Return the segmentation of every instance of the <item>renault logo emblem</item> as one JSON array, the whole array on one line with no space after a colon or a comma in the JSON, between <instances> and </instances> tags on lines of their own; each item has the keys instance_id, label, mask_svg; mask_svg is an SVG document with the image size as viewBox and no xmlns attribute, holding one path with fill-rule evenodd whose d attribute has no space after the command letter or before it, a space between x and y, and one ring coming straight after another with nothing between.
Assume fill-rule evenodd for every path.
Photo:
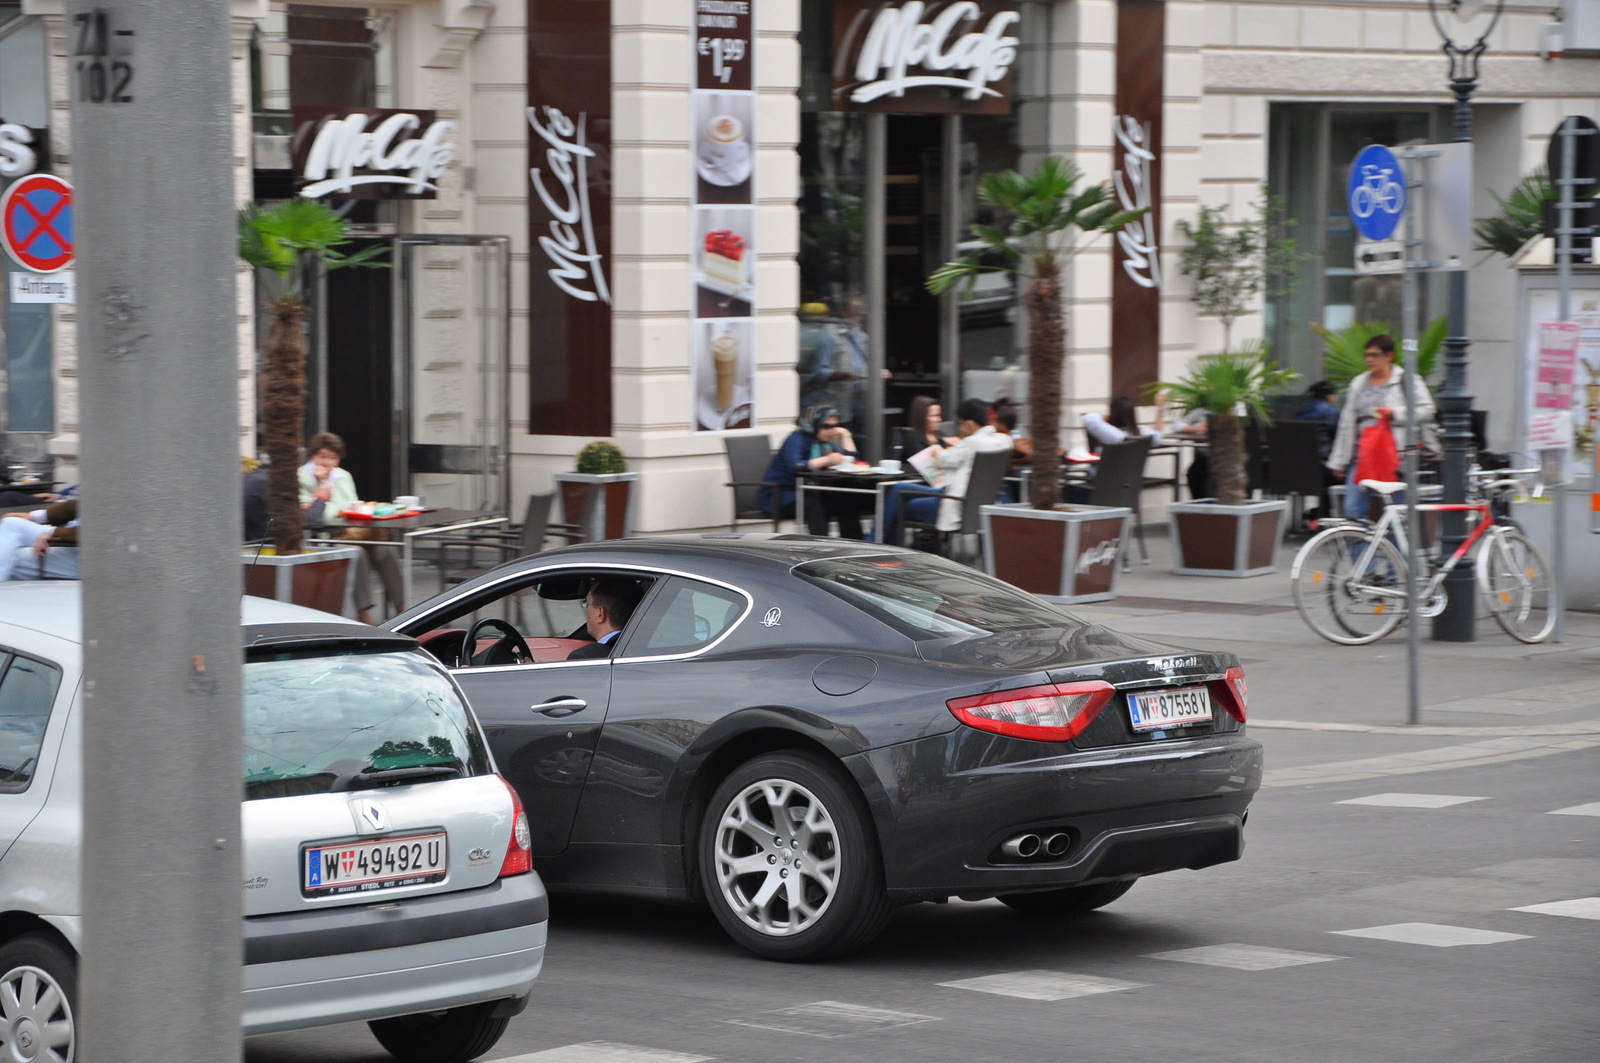
<instances>
[{"instance_id":1,"label":"renault logo emblem","mask_svg":"<svg viewBox=\"0 0 1600 1063\"><path fill-rule=\"evenodd\" d=\"M371 798L357 798L350 803L358 828L362 833L387 831L391 825L387 812L383 805Z\"/></svg>"}]
</instances>

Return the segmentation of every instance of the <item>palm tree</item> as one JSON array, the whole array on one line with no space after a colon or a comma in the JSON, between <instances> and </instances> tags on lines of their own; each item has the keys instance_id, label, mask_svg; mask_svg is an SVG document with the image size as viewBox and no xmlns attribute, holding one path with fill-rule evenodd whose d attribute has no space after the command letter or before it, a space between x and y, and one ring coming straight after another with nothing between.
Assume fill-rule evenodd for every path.
<instances>
[{"instance_id":1,"label":"palm tree","mask_svg":"<svg viewBox=\"0 0 1600 1063\"><path fill-rule=\"evenodd\" d=\"M1082 172L1069 160L1048 156L1026 177L1012 170L984 175L977 190L980 201L1012 217L1008 231L985 225L971 226L980 247L939 267L925 282L932 293L941 296L963 281L970 291L979 273L996 269L1026 278L1024 301L1028 316L1029 407L1034 442L1030 502L1037 509L1053 509L1059 501L1060 465L1058 455L1063 360L1067 348L1059 268L1077 251L1077 232L1113 232L1147 212L1148 208L1122 211L1104 183L1076 191ZM998 267L984 263L985 258L1006 263Z\"/></svg>"},{"instance_id":2,"label":"palm tree","mask_svg":"<svg viewBox=\"0 0 1600 1063\"><path fill-rule=\"evenodd\" d=\"M298 499L297 471L305 419L306 304L305 292L318 270L331 270L353 265L384 269L389 264L369 261L388 249L378 244L349 255L337 249L348 243L346 223L321 202L295 198L265 212L249 206L239 214L239 255L244 261L277 279L265 306L271 319L260 371L261 419L265 449L271 462L266 508L278 554L299 553L302 544L303 526Z\"/></svg>"},{"instance_id":3,"label":"palm tree","mask_svg":"<svg viewBox=\"0 0 1600 1063\"><path fill-rule=\"evenodd\" d=\"M1183 413L1204 409L1209 416L1211 460L1220 505L1239 505L1245 501L1247 484L1245 444L1238 411L1242 406L1264 423L1271 423L1266 403L1267 395L1282 391L1298 379L1299 373L1279 367L1267 358L1267 348L1258 340L1237 351L1199 357L1191 363L1188 374L1177 381L1152 384L1151 392L1166 391L1170 402Z\"/></svg>"}]
</instances>

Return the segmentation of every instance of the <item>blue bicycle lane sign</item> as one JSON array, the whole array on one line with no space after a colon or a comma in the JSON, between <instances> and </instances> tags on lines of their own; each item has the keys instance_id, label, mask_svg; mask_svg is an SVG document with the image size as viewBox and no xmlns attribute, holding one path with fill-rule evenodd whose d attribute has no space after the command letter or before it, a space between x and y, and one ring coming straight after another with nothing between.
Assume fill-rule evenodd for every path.
<instances>
[{"instance_id":1,"label":"blue bicycle lane sign","mask_svg":"<svg viewBox=\"0 0 1600 1063\"><path fill-rule=\"evenodd\" d=\"M1368 145L1360 151L1351 165L1347 185L1347 202L1352 223L1360 234L1368 240L1376 241L1388 239L1396 229L1405 211L1407 200L1404 172L1399 161L1389 148L1381 145Z\"/></svg>"}]
</instances>

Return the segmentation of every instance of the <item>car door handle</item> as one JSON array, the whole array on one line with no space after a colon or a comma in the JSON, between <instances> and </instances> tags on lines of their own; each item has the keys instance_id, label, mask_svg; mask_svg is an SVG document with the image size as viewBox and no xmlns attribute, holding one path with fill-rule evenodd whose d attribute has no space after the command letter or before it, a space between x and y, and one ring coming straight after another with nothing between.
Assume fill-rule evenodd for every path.
<instances>
[{"instance_id":1,"label":"car door handle","mask_svg":"<svg viewBox=\"0 0 1600 1063\"><path fill-rule=\"evenodd\" d=\"M584 699L573 697L557 697L532 706L533 711L555 718L559 718L575 714L587 708L587 703Z\"/></svg>"}]
</instances>

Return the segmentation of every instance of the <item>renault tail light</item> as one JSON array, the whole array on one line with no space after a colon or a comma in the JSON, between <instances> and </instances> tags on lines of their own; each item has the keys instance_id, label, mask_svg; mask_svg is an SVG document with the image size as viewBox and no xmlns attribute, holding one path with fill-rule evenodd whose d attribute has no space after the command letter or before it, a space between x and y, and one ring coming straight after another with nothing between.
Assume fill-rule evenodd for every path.
<instances>
[{"instance_id":1,"label":"renault tail light","mask_svg":"<svg viewBox=\"0 0 1600 1063\"><path fill-rule=\"evenodd\" d=\"M947 707L960 721L974 728L1011 737L1048 742L1066 742L1082 733L1114 695L1115 689L1103 680L1064 684L1049 684L954 699L947 702Z\"/></svg>"},{"instance_id":2,"label":"renault tail light","mask_svg":"<svg viewBox=\"0 0 1600 1063\"><path fill-rule=\"evenodd\" d=\"M511 796L512 804L512 827L499 877L505 877L529 872L531 868L531 832L526 813L515 788L504 777L499 777Z\"/></svg>"},{"instance_id":3,"label":"renault tail light","mask_svg":"<svg viewBox=\"0 0 1600 1063\"><path fill-rule=\"evenodd\" d=\"M1248 690L1243 667L1235 666L1228 669L1223 680L1209 684L1214 697L1227 713L1242 724L1246 720L1248 699Z\"/></svg>"}]
</instances>

